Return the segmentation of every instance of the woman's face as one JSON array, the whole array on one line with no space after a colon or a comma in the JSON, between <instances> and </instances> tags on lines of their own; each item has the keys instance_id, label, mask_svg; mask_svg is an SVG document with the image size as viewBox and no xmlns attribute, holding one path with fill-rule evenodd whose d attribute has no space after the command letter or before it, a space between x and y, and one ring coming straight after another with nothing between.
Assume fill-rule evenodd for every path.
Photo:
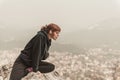
<instances>
[{"instance_id":1,"label":"woman's face","mask_svg":"<svg viewBox=\"0 0 120 80\"><path fill-rule=\"evenodd\" d=\"M54 31L53 33L52 31L51 37L54 41L55 40L59 37L59 33L61 32L57 31Z\"/></svg>"}]
</instances>

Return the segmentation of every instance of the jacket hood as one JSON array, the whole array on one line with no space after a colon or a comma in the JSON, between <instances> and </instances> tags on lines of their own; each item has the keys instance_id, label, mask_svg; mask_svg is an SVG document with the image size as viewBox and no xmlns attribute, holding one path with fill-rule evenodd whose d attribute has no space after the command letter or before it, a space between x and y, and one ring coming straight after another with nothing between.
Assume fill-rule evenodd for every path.
<instances>
[{"instance_id":1,"label":"jacket hood","mask_svg":"<svg viewBox=\"0 0 120 80\"><path fill-rule=\"evenodd\" d=\"M44 36L47 40L47 44L50 45L51 45L51 42L52 40L48 38L47 32L46 32L43 30L36 32L40 35Z\"/></svg>"}]
</instances>

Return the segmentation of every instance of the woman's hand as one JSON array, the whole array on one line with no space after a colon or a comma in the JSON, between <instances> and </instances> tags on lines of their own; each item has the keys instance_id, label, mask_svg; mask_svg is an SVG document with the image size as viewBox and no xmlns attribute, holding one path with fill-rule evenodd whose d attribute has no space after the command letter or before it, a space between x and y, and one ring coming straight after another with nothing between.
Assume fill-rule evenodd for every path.
<instances>
[{"instance_id":1,"label":"woman's hand","mask_svg":"<svg viewBox=\"0 0 120 80\"><path fill-rule=\"evenodd\" d=\"M34 68L30 67L26 69L28 72L32 72L34 70L32 69Z\"/></svg>"}]
</instances>

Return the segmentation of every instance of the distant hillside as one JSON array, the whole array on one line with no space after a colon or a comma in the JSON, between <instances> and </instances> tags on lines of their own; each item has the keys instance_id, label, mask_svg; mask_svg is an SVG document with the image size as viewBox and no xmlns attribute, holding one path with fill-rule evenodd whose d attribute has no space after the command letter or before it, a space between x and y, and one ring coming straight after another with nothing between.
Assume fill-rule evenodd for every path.
<instances>
[{"instance_id":1,"label":"distant hillside","mask_svg":"<svg viewBox=\"0 0 120 80\"><path fill-rule=\"evenodd\" d=\"M52 51L64 52L77 53L83 53L83 49L76 46L77 45L69 44L65 44L57 43L53 43L50 49L50 51L54 52Z\"/></svg>"},{"instance_id":2,"label":"distant hillside","mask_svg":"<svg viewBox=\"0 0 120 80\"><path fill-rule=\"evenodd\" d=\"M1 39L0 40L0 48L3 49L11 49L15 47L19 48L24 46L29 39L35 34L37 34L33 32L36 30L31 28L27 30L26 29L24 30L25 29L20 29L9 27L3 27L2 29L1 27L0 35Z\"/></svg>"},{"instance_id":3,"label":"distant hillside","mask_svg":"<svg viewBox=\"0 0 120 80\"><path fill-rule=\"evenodd\" d=\"M108 19L110 20L106 20L95 24L89 25L87 29L79 30L75 32L71 33L69 33L64 36L62 41L64 42L64 40L69 43L72 43L77 45L81 47L107 47L116 48L120 48L120 36L119 38L120 30L120 19Z\"/></svg>"}]
</instances>

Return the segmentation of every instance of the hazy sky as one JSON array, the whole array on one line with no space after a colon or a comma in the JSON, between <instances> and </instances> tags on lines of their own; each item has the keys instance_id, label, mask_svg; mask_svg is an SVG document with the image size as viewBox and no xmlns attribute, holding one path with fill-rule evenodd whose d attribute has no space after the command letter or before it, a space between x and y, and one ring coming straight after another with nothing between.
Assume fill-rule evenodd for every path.
<instances>
[{"instance_id":1,"label":"hazy sky","mask_svg":"<svg viewBox=\"0 0 120 80\"><path fill-rule=\"evenodd\" d=\"M52 22L57 24L61 26L63 30L63 31L68 32L78 30L81 28L87 27L89 25L94 24L103 20L109 19L112 18L118 18L120 15L120 0L0 0L0 27L5 27L3 26L11 27L24 28L35 27L44 25Z\"/></svg>"}]
</instances>

